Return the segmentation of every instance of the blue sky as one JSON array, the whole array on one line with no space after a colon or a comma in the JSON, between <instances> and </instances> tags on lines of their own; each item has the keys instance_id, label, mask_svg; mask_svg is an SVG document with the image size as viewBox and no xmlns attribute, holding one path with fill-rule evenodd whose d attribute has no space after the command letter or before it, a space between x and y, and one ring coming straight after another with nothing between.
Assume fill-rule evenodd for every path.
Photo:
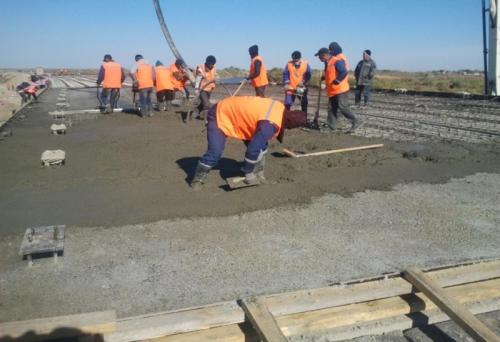
<instances>
[{"instance_id":1,"label":"blue sky","mask_svg":"<svg viewBox=\"0 0 500 342\"><path fill-rule=\"evenodd\" d=\"M410 71L446 69L482 69L482 55L481 0L346 0L203 0L160 0L167 24L179 50L189 65L198 64L209 54L216 55L219 68L231 66L248 68L249 60L247 49L251 44L257 44L268 68L284 66L293 50L301 50L304 58L312 62L313 67L318 68L320 64L314 54L319 47L326 46L334 40L340 43L352 65L359 60L364 49L371 49L379 68ZM142 53L151 63L158 59L166 63L173 62L173 57L162 35L151 0L0 0L0 68L16 68L40 66L51 67L98 67L104 54L109 53L126 67L132 66L135 53Z\"/></svg>"}]
</instances>

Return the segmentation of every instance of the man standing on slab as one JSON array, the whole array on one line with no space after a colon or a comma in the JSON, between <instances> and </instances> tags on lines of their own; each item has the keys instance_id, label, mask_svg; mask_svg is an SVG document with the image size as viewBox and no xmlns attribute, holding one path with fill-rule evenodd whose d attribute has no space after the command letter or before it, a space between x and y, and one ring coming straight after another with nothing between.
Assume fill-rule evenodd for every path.
<instances>
[{"instance_id":1,"label":"man standing on slab","mask_svg":"<svg viewBox=\"0 0 500 342\"><path fill-rule=\"evenodd\" d=\"M253 86L255 90L256 96L265 97L265 92L268 82L267 72L262 58L259 54L259 49L257 45L254 45L249 48L249 52L251 60L250 69L250 73L246 80L251 81Z\"/></svg>"},{"instance_id":2,"label":"man standing on slab","mask_svg":"<svg viewBox=\"0 0 500 342\"><path fill-rule=\"evenodd\" d=\"M363 54L363 58L357 65L355 71L356 86L355 97L355 105L360 105L361 101L361 96L363 93L364 106L368 105L371 97L371 88L376 69L376 65L375 61L371 57L371 50L364 50Z\"/></svg>"},{"instance_id":3,"label":"man standing on slab","mask_svg":"<svg viewBox=\"0 0 500 342\"><path fill-rule=\"evenodd\" d=\"M324 73L326 88L326 93L329 99L328 109L327 126L325 132L333 132L337 129L338 110L351 122L350 133L361 125L361 121L350 111L348 95L350 88L348 81L348 62L339 44L333 41L328 48L322 48L315 54L325 65Z\"/></svg>"}]
</instances>

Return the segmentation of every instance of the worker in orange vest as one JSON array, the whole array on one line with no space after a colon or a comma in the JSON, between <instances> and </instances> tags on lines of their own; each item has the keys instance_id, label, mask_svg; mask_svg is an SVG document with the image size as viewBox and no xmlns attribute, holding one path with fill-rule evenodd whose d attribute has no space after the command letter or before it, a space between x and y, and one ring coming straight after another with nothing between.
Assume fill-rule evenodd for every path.
<instances>
[{"instance_id":1,"label":"worker in orange vest","mask_svg":"<svg viewBox=\"0 0 500 342\"><path fill-rule=\"evenodd\" d=\"M252 82L252 86L255 88L256 96L265 97L265 92L268 82L267 72L262 58L259 54L259 50L257 45L254 45L249 48L249 53L251 58L250 71L249 76L246 78Z\"/></svg>"},{"instance_id":2,"label":"worker in orange vest","mask_svg":"<svg viewBox=\"0 0 500 342\"><path fill-rule=\"evenodd\" d=\"M170 73L170 70L167 66L166 68L160 60L155 63L155 82L157 102L158 109L165 111L170 107L170 103L174 98L175 93L173 84L172 83L172 77Z\"/></svg>"},{"instance_id":3,"label":"worker in orange vest","mask_svg":"<svg viewBox=\"0 0 500 342\"><path fill-rule=\"evenodd\" d=\"M189 92L185 85L188 79L185 69L185 64L182 59L177 59L173 65L172 63L169 67L171 76L171 81L173 85L175 91L179 91L183 93L186 98L189 98Z\"/></svg>"},{"instance_id":4,"label":"worker in orange vest","mask_svg":"<svg viewBox=\"0 0 500 342\"><path fill-rule=\"evenodd\" d=\"M115 62L110 54L106 54L103 59L103 63L100 68L96 84L103 87L103 88L99 96L101 101L102 107L100 108L102 113L112 113L117 104L117 100L121 87L126 75L120 64Z\"/></svg>"},{"instance_id":5,"label":"worker in orange vest","mask_svg":"<svg viewBox=\"0 0 500 342\"><path fill-rule=\"evenodd\" d=\"M140 107L139 114L142 117L150 117L153 115L152 110L151 96L153 89L155 78L154 68L149 64L145 61L142 55L139 54L135 56L136 64L131 73L132 77L134 81L134 87L138 90L139 94Z\"/></svg>"},{"instance_id":6,"label":"worker in orange vest","mask_svg":"<svg viewBox=\"0 0 500 342\"><path fill-rule=\"evenodd\" d=\"M306 113L308 108L307 85L311 77L311 69L309 63L306 61L301 59L301 51L294 51L291 56L292 59L286 65L283 72L283 82L285 89L285 108L290 109L294 102L296 97L299 96L301 101L301 110Z\"/></svg>"},{"instance_id":7,"label":"worker in orange vest","mask_svg":"<svg viewBox=\"0 0 500 342\"><path fill-rule=\"evenodd\" d=\"M198 107L198 119L204 120L207 112L210 108L210 97L212 93L216 87L216 70L215 66L216 62L216 58L210 54L206 59L205 64L196 66L195 75L195 90L199 95L200 103Z\"/></svg>"},{"instance_id":8,"label":"worker in orange vest","mask_svg":"<svg viewBox=\"0 0 500 342\"><path fill-rule=\"evenodd\" d=\"M222 155L227 137L243 140L247 147L243 166L241 170L245 175L245 183L250 184L256 184L265 183L264 172L265 158L269 141L275 136L281 143L283 141L284 129L291 129L306 125L305 114L300 111L287 111L281 102L273 99L254 96L234 96L220 101L209 110L207 118L207 132L208 146L207 150L198 163L193 177L190 183L192 188L196 190L201 188L207 177L209 172L218 162Z\"/></svg>"},{"instance_id":9,"label":"worker in orange vest","mask_svg":"<svg viewBox=\"0 0 500 342\"><path fill-rule=\"evenodd\" d=\"M327 125L326 132L331 132L335 131L339 110L351 123L350 133L360 126L361 122L350 109L348 95L350 88L348 81L348 62L339 44L333 41L328 48L322 48L315 54L319 59L325 65L324 74L327 95L329 99L328 110Z\"/></svg>"}]
</instances>

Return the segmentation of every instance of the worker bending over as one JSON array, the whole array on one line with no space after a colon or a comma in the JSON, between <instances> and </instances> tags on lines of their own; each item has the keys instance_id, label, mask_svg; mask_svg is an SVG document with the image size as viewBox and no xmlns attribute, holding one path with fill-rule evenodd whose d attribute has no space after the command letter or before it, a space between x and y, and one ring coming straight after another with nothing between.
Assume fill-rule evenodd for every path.
<instances>
[{"instance_id":1,"label":"worker bending over","mask_svg":"<svg viewBox=\"0 0 500 342\"><path fill-rule=\"evenodd\" d=\"M139 94L140 107L140 111L139 115L142 117L150 117L153 115L152 110L151 96L153 89L155 78L154 70L152 66L145 61L142 55L138 54L135 57L136 64L131 74L134 81L134 87L138 90Z\"/></svg>"},{"instance_id":2,"label":"worker bending over","mask_svg":"<svg viewBox=\"0 0 500 342\"><path fill-rule=\"evenodd\" d=\"M301 59L301 51L294 51L291 56L292 59L286 65L283 72L283 82L285 89L285 107L289 110L293 104L297 95L301 102L301 110L305 113L307 113L308 105L308 99L307 94L308 92L307 85L311 77L311 69L307 61Z\"/></svg>"},{"instance_id":3,"label":"worker bending over","mask_svg":"<svg viewBox=\"0 0 500 342\"><path fill-rule=\"evenodd\" d=\"M207 132L208 146L207 150L198 163L190 186L196 190L200 189L207 177L209 172L218 162L222 155L227 137L243 140L247 147L242 171L245 175L245 183L250 184L257 184L265 182L264 174L265 156L267 152L268 143L273 137L277 137L278 141L283 142L284 130L304 126L306 122L304 113L300 111L287 111L282 103L272 99L253 96L243 96L239 97L230 97L220 101L209 110L207 120Z\"/></svg>"},{"instance_id":4,"label":"worker bending over","mask_svg":"<svg viewBox=\"0 0 500 342\"><path fill-rule=\"evenodd\" d=\"M107 114L112 113L117 106L117 102L122 84L125 79L126 75L125 71L122 69L121 65L115 62L110 54L106 54L103 59L103 64L101 65L96 83L100 87L102 83L102 90L100 94L100 99L102 107L100 108L101 112Z\"/></svg>"},{"instance_id":5,"label":"worker bending over","mask_svg":"<svg viewBox=\"0 0 500 342\"><path fill-rule=\"evenodd\" d=\"M174 91L175 92L177 91L182 92L186 99L190 98L189 97L189 92L186 86L186 82L188 81L188 77L185 70L184 63L182 59L177 59L174 63L169 66L171 77L171 81L173 85Z\"/></svg>"},{"instance_id":6,"label":"worker bending over","mask_svg":"<svg viewBox=\"0 0 500 342\"><path fill-rule=\"evenodd\" d=\"M170 106L171 102L174 98L175 93L173 85L171 80L172 78L169 68L163 65L162 61L157 61L155 64L155 82L157 102L158 110L166 111Z\"/></svg>"},{"instance_id":7,"label":"worker bending over","mask_svg":"<svg viewBox=\"0 0 500 342\"><path fill-rule=\"evenodd\" d=\"M265 92L268 82L267 72L262 58L259 54L258 45L254 45L249 48L250 59L251 57L250 71L249 75L246 79L251 81L252 85L255 89L256 96L265 97Z\"/></svg>"},{"instance_id":8,"label":"worker bending over","mask_svg":"<svg viewBox=\"0 0 500 342\"><path fill-rule=\"evenodd\" d=\"M321 48L315 55L325 64L324 75L326 87L326 92L329 99L327 123L327 132L331 132L335 131L338 117L338 110L351 122L351 132L358 128L362 124L351 111L349 105L348 93L350 89L348 81L348 62L339 44L333 41L328 48Z\"/></svg>"},{"instance_id":9,"label":"worker bending over","mask_svg":"<svg viewBox=\"0 0 500 342\"><path fill-rule=\"evenodd\" d=\"M198 119L205 119L206 114L210 108L210 97L216 86L216 70L215 66L216 62L216 58L210 54L206 59L205 64L196 66L195 75L195 89L199 94L200 103L198 107Z\"/></svg>"}]
</instances>

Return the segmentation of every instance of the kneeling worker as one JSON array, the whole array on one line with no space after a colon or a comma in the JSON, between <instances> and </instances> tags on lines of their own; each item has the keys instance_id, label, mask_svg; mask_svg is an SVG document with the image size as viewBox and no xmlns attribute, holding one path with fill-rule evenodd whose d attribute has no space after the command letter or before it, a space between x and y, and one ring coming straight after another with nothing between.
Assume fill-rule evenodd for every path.
<instances>
[{"instance_id":1,"label":"kneeling worker","mask_svg":"<svg viewBox=\"0 0 500 342\"><path fill-rule=\"evenodd\" d=\"M304 126L306 122L304 113L300 111L288 111L281 102L272 99L253 96L243 96L239 97L229 97L219 102L210 109L208 113L207 133L208 143L207 151L199 161L190 186L195 189L200 189L207 177L209 172L218 162L222 155L227 137L243 140L247 147L244 165L241 169L245 175L245 182L249 184L257 184L265 181L264 174L265 155L267 151L268 143L273 137L277 137L278 141L282 142L285 129L290 129Z\"/></svg>"}]
</instances>

